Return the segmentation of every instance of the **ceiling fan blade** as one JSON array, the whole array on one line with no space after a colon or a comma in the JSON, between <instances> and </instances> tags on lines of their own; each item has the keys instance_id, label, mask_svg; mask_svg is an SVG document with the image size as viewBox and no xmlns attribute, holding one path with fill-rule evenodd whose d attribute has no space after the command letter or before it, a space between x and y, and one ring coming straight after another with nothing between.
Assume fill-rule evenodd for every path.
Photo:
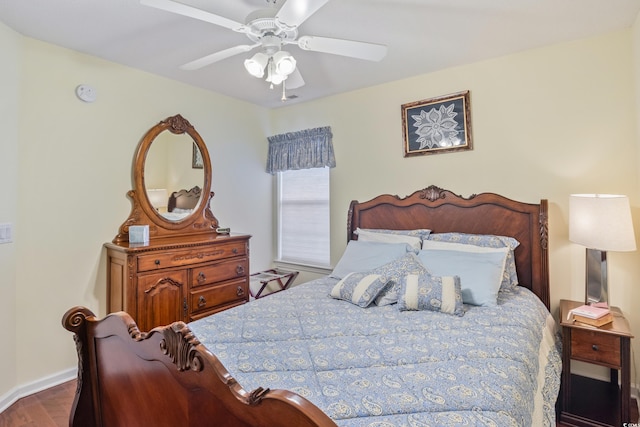
<instances>
[{"instance_id":1,"label":"ceiling fan blade","mask_svg":"<svg viewBox=\"0 0 640 427\"><path fill-rule=\"evenodd\" d=\"M276 14L276 19L278 23L289 28L294 28L299 26L319 9L326 4L330 0L287 0Z\"/></svg>"},{"instance_id":2,"label":"ceiling fan blade","mask_svg":"<svg viewBox=\"0 0 640 427\"><path fill-rule=\"evenodd\" d=\"M214 53L195 60L185 64L179 67L180 69L190 71L199 69L219 61L241 53L247 52L260 45L259 43L252 45L240 45L233 47L220 51Z\"/></svg>"},{"instance_id":3,"label":"ceiling fan blade","mask_svg":"<svg viewBox=\"0 0 640 427\"><path fill-rule=\"evenodd\" d=\"M296 89L303 86L305 82L302 76L297 67L296 68L287 78L286 81L286 87L289 89Z\"/></svg>"},{"instance_id":4,"label":"ceiling fan blade","mask_svg":"<svg viewBox=\"0 0 640 427\"><path fill-rule=\"evenodd\" d=\"M387 52L387 46L377 44L340 39L312 36L303 36L298 39L297 44L301 49L345 56L372 61L379 61L384 58Z\"/></svg>"},{"instance_id":5,"label":"ceiling fan blade","mask_svg":"<svg viewBox=\"0 0 640 427\"><path fill-rule=\"evenodd\" d=\"M171 0L140 0L140 4L178 14L214 24L223 27L239 32L246 32L246 28L244 24L223 17L206 11Z\"/></svg>"}]
</instances>

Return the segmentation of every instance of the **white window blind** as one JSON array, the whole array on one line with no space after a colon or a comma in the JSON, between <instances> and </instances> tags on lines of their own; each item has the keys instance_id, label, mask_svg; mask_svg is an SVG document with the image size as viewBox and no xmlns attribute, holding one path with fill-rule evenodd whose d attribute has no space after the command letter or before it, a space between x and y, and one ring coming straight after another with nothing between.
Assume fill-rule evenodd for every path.
<instances>
[{"instance_id":1,"label":"white window blind","mask_svg":"<svg viewBox=\"0 0 640 427\"><path fill-rule=\"evenodd\" d=\"M294 170L278 172L278 189L277 193L278 205L278 257L280 261L313 266L327 267L330 263L330 243L329 198L329 167Z\"/></svg>"}]
</instances>

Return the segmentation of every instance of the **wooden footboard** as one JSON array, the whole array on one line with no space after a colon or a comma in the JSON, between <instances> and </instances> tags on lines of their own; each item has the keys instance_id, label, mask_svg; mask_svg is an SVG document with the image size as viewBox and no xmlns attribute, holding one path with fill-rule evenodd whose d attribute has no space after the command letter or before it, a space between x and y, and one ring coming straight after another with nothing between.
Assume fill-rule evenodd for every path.
<instances>
[{"instance_id":1,"label":"wooden footboard","mask_svg":"<svg viewBox=\"0 0 640 427\"><path fill-rule=\"evenodd\" d=\"M269 427L300 426L335 427L336 423L310 402L297 394L284 390L257 389L249 393L231 376L218 359L201 344L184 322L177 322L143 334L129 315L123 312L111 314L99 321L90 310L82 307L74 307L66 312L62 320L63 326L74 334L78 355L78 386L71 413L69 425L73 427L106 426L110 427L142 425L157 426L262 426Z\"/></svg>"}]
</instances>

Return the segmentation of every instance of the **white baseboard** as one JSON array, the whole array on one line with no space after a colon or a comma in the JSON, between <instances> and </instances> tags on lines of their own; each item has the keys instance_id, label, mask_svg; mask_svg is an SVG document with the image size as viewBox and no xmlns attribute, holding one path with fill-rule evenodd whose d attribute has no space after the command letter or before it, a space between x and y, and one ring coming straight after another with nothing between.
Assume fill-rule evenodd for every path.
<instances>
[{"instance_id":1,"label":"white baseboard","mask_svg":"<svg viewBox=\"0 0 640 427\"><path fill-rule=\"evenodd\" d=\"M77 368L72 368L53 375L48 376L30 383L21 386L15 387L4 395L0 396L0 414L19 399L71 380L77 378Z\"/></svg>"}]
</instances>

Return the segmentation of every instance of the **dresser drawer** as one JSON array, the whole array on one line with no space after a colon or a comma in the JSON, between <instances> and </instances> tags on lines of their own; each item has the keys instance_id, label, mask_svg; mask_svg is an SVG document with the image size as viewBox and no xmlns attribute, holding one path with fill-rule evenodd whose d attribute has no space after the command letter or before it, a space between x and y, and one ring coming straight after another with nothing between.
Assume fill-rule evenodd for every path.
<instances>
[{"instance_id":1,"label":"dresser drawer","mask_svg":"<svg viewBox=\"0 0 640 427\"><path fill-rule=\"evenodd\" d=\"M571 358L574 359L619 369L621 368L620 341L620 337L600 332L595 332L579 329L573 329L571 333Z\"/></svg>"},{"instance_id":2,"label":"dresser drawer","mask_svg":"<svg viewBox=\"0 0 640 427\"><path fill-rule=\"evenodd\" d=\"M195 247L190 249L168 250L160 252L141 255L138 258L138 271L148 271L166 268L184 266L238 256L247 256L247 245L243 240L238 242L232 242L210 246Z\"/></svg>"},{"instance_id":3,"label":"dresser drawer","mask_svg":"<svg viewBox=\"0 0 640 427\"><path fill-rule=\"evenodd\" d=\"M218 282L247 276L248 268L248 260L246 257L242 257L213 263L203 266L196 267L192 269L191 282L192 287L204 286Z\"/></svg>"},{"instance_id":4,"label":"dresser drawer","mask_svg":"<svg viewBox=\"0 0 640 427\"><path fill-rule=\"evenodd\" d=\"M232 302L240 300L245 301L248 294L248 282L246 278L213 285L208 287L203 287L192 290L190 294L191 312L195 314L216 308L216 307L228 304Z\"/></svg>"}]
</instances>

